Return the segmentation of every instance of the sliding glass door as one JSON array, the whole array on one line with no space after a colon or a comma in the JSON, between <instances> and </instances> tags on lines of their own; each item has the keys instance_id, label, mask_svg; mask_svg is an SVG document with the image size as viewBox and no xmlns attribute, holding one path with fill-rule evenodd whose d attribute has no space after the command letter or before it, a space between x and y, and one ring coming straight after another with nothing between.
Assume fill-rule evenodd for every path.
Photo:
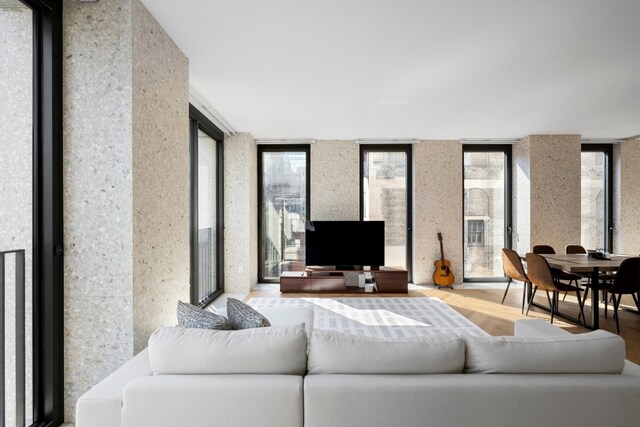
<instances>
[{"instance_id":1,"label":"sliding glass door","mask_svg":"<svg viewBox=\"0 0 640 427\"><path fill-rule=\"evenodd\" d=\"M222 175L223 171L223 133L194 107L190 105L191 127L191 142L190 146L191 160L191 303L202 306L206 305L223 292L223 252L222 248L223 210Z\"/></svg>"},{"instance_id":2,"label":"sliding glass door","mask_svg":"<svg viewBox=\"0 0 640 427\"><path fill-rule=\"evenodd\" d=\"M611 195L612 149L611 145L583 145L581 156L581 245L588 249L601 249L611 250Z\"/></svg>"},{"instance_id":3,"label":"sliding glass door","mask_svg":"<svg viewBox=\"0 0 640 427\"><path fill-rule=\"evenodd\" d=\"M265 145L258 148L259 171L259 282L277 282L282 271L305 270L305 225L309 210L309 146L296 146L292 145L276 146Z\"/></svg>"},{"instance_id":4,"label":"sliding glass door","mask_svg":"<svg viewBox=\"0 0 640 427\"><path fill-rule=\"evenodd\" d=\"M511 213L510 209L511 189L510 180L511 146L497 145L465 145L464 150L463 170L464 178L464 243L464 280L476 280L481 281L502 280L503 276L501 253L502 247L510 247Z\"/></svg>"},{"instance_id":5,"label":"sliding glass door","mask_svg":"<svg viewBox=\"0 0 640 427\"><path fill-rule=\"evenodd\" d=\"M411 273L411 252L412 207L411 200L412 188L411 155L412 149L411 145L362 145L360 149L361 184L360 199L360 211L362 220L383 220L385 224L385 266L397 266L405 268Z\"/></svg>"}]
</instances>

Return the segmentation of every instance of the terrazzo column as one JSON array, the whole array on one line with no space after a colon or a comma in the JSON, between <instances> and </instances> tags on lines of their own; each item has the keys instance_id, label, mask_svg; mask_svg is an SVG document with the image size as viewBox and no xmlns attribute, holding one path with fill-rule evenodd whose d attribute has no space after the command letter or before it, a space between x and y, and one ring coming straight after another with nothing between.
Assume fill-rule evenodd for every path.
<instances>
[{"instance_id":1,"label":"terrazzo column","mask_svg":"<svg viewBox=\"0 0 640 427\"><path fill-rule=\"evenodd\" d=\"M426 285L433 284L432 276L434 267L434 261L440 258L440 251L437 232L443 233L445 257L450 260L457 283L462 283L463 269L462 223L463 203L462 145L456 140L424 140L413 146L414 180L414 222L413 245L414 256L413 265L413 279L415 284Z\"/></svg>"},{"instance_id":2,"label":"terrazzo column","mask_svg":"<svg viewBox=\"0 0 640 427\"><path fill-rule=\"evenodd\" d=\"M567 244L579 244L581 237L581 135L531 135L516 143L513 150L514 208L515 229L514 234L514 246L519 253L529 252L534 245L544 244L552 246L559 253L564 253L564 249Z\"/></svg>"},{"instance_id":3,"label":"terrazzo column","mask_svg":"<svg viewBox=\"0 0 640 427\"><path fill-rule=\"evenodd\" d=\"M360 216L359 193L360 189L359 180L360 171L359 156L359 145L355 141L333 140L322 140L311 143L310 170L311 193L310 198L310 220L359 220Z\"/></svg>"},{"instance_id":4,"label":"terrazzo column","mask_svg":"<svg viewBox=\"0 0 640 427\"><path fill-rule=\"evenodd\" d=\"M225 293L247 293L257 284L258 268L258 244L257 217L258 213L257 198L257 147L253 137L245 132L234 136L225 136L224 145L224 219L225 223L224 232L224 269Z\"/></svg>"},{"instance_id":5,"label":"terrazzo column","mask_svg":"<svg viewBox=\"0 0 640 427\"><path fill-rule=\"evenodd\" d=\"M64 315L65 331L65 420L73 422L76 399L144 347L151 331L160 324L174 324L176 299L189 299L188 63L185 57L138 0L103 1L88 3L66 0L64 4L64 94L64 183L65 283Z\"/></svg>"},{"instance_id":6,"label":"terrazzo column","mask_svg":"<svg viewBox=\"0 0 640 427\"><path fill-rule=\"evenodd\" d=\"M612 252L635 255L640 254L640 169L640 140L631 140L614 145L613 160L614 179L613 188L613 199L614 203L613 212L614 227Z\"/></svg>"}]
</instances>

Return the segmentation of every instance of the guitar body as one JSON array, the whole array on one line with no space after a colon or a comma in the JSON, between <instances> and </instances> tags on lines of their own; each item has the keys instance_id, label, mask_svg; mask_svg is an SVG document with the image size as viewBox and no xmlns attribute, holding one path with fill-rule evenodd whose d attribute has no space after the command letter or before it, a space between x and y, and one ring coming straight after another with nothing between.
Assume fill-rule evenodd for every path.
<instances>
[{"instance_id":1,"label":"guitar body","mask_svg":"<svg viewBox=\"0 0 640 427\"><path fill-rule=\"evenodd\" d=\"M455 281L455 277L451 269L451 265L450 261L444 258L444 253L443 248L442 237L441 233L437 233L438 241L439 239L441 256L442 257L434 262L434 268L433 279L434 285L439 288L444 287L451 287Z\"/></svg>"},{"instance_id":2,"label":"guitar body","mask_svg":"<svg viewBox=\"0 0 640 427\"><path fill-rule=\"evenodd\" d=\"M455 282L455 278L453 273L451 270L451 264L449 260L443 260L439 259L434 262L435 270L434 268L433 279L434 284L441 287L444 286L451 286Z\"/></svg>"}]
</instances>

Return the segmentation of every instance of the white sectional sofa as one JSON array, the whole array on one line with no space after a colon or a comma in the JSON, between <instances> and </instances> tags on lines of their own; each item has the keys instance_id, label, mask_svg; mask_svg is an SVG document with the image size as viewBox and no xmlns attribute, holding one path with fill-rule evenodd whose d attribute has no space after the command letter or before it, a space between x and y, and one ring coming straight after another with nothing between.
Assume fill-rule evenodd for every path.
<instances>
[{"instance_id":1,"label":"white sectional sofa","mask_svg":"<svg viewBox=\"0 0 640 427\"><path fill-rule=\"evenodd\" d=\"M76 410L76 427L239 426L509 426L554 425L572 426L635 425L640 419L640 366L624 360L624 343L618 336L602 331L574 336L541 320L516 321L514 337L461 338L441 337L389 342L322 331L312 331L313 315L311 309L298 309L261 310L274 326L271 332L215 332L174 328L159 329L150 340L150 346L79 399ZM301 326L291 326L303 322L311 335L306 354L306 337Z\"/></svg>"}]
</instances>

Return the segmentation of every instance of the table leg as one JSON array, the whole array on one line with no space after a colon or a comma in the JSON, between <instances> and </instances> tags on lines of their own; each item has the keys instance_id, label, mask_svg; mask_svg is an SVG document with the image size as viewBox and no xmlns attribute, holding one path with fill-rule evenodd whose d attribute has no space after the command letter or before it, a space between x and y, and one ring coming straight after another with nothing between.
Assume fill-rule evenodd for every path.
<instances>
[{"instance_id":1,"label":"table leg","mask_svg":"<svg viewBox=\"0 0 640 427\"><path fill-rule=\"evenodd\" d=\"M599 279L599 272L598 268L594 268L592 273L591 282L592 291L591 294L591 328L594 330L599 329Z\"/></svg>"}]
</instances>

